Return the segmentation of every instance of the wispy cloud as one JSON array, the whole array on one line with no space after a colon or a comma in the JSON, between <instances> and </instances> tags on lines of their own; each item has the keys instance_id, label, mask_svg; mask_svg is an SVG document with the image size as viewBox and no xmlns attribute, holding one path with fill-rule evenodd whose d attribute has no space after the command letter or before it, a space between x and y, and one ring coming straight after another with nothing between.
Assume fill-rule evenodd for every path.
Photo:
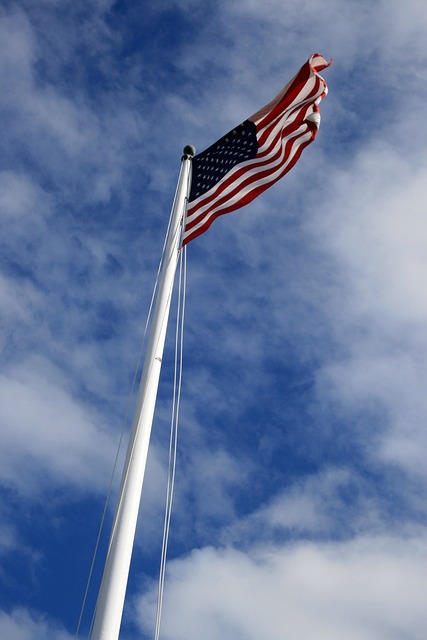
<instances>
[{"instance_id":1,"label":"wispy cloud","mask_svg":"<svg viewBox=\"0 0 427 640\"><path fill-rule=\"evenodd\" d=\"M82 486L87 490L93 487L105 486L106 471L114 458L114 445L107 433L101 429L99 416L90 416L90 410L85 413L80 403L73 398L59 370L40 360L28 360L1 377L0 386L1 421L9 427L4 436L4 446L1 464L1 474L3 481L26 491L32 491L40 481L44 490L53 482L64 482Z\"/></svg>"},{"instance_id":2,"label":"wispy cloud","mask_svg":"<svg viewBox=\"0 0 427 640\"><path fill-rule=\"evenodd\" d=\"M2 636L11 640L71 640L72 636L65 631L64 629L57 625L53 625L40 614L36 615L24 609L15 609L9 614L0 611L0 632Z\"/></svg>"}]
</instances>

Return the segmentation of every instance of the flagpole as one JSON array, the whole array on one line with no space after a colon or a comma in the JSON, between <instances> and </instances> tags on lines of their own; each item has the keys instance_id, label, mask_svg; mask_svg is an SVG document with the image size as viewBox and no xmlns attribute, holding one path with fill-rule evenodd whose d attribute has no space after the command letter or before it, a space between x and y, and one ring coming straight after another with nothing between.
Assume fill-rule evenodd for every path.
<instances>
[{"instance_id":1,"label":"flagpole","mask_svg":"<svg viewBox=\"0 0 427 640\"><path fill-rule=\"evenodd\" d=\"M126 456L117 506L102 580L97 602L93 630L91 636L92 640L117 640L119 635L142 489L161 367L174 280L180 252L183 219L190 186L191 160L195 153L194 146L185 146L181 166L159 282L156 302L153 314L152 327L147 347L130 438Z\"/></svg>"}]
</instances>

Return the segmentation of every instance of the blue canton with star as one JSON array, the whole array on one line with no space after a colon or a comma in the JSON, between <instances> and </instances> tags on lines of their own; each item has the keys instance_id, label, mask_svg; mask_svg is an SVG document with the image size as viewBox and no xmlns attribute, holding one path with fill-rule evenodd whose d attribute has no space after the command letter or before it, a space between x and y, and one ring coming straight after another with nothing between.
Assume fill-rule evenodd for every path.
<instances>
[{"instance_id":1,"label":"blue canton with star","mask_svg":"<svg viewBox=\"0 0 427 640\"><path fill-rule=\"evenodd\" d=\"M256 128L253 122L246 120L223 137L203 152L194 156L192 163L192 183L189 200L191 202L208 191L220 181L223 176L239 163L252 159L256 156L258 149L258 144L256 136Z\"/></svg>"}]
</instances>

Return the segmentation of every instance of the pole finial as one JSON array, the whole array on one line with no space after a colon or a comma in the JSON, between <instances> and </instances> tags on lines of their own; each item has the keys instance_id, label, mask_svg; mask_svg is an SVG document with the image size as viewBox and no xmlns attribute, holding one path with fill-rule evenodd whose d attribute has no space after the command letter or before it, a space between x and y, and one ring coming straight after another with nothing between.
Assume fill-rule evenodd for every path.
<instances>
[{"instance_id":1,"label":"pole finial","mask_svg":"<svg viewBox=\"0 0 427 640\"><path fill-rule=\"evenodd\" d=\"M183 150L183 158L191 158L195 155L196 151L195 147L192 145L186 145Z\"/></svg>"}]
</instances>

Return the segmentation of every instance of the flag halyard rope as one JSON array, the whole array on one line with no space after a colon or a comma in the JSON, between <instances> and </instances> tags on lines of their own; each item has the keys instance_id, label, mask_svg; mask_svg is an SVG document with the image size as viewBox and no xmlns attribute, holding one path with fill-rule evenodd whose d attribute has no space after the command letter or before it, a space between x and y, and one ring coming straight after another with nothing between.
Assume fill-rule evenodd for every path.
<instances>
[{"instance_id":1,"label":"flag halyard rope","mask_svg":"<svg viewBox=\"0 0 427 640\"><path fill-rule=\"evenodd\" d=\"M111 496L115 474L126 428L128 423L130 409L134 393L148 329L150 322L165 253L167 238L171 224L174 202L169 219L157 272L143 334L141 341L138 355L131 386L129 393L117 448L110 480L107 492L100 524L94 549L84 594L77 624L74 640L78 640L79 635L95 564L108 507ZM91 638L96 611L96 605L92 615L88 638Z\"/></svg>"},{"instance_id":2,"label":"flag halyard rope","mask_svg":"<svg viewBox=\"0 0 427 640\"><path fill-rule=\"evenodd\" d=\"M184 246L180 253L177 310L175 340L174 379L170 432L165 511L163 536L159 575L154 640L159 640L163 601L166 568L166 564L173 499L176 469L178 433L180 405L181 398L183 363L184 322L185 314L186 290L186 247Z\"/></svg>"}]
</instances>

